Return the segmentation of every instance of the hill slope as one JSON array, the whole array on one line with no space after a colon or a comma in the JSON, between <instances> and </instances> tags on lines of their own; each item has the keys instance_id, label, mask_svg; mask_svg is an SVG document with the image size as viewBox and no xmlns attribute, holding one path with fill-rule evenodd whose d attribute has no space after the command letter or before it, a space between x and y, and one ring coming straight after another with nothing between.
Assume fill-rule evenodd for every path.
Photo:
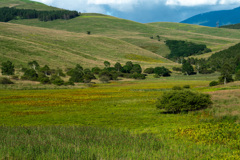
<instances>
[{"instance_id":1,"label":"hill slope","mask_svg":"<svg viewBox=\"0 0 240 160\"><path fill-rule=\"evenodd\" d=\"M13 7L21 9L28 9L45 10L59 10L59 8L48 6L42 3L32 1L28 0L0 0L0 8L5 7Z\"/></svg>"},{"instance_id":2,"label":"hill slope","mask_svg":"<svg viewBox=\"0 0 240 160\"><path fill-rule=\"evenodd\" d=\"M64 67L62 68L72 67L76 64L80 64L86 67L102 66L105 60L109 60L112 64L118 61L122 63L131 60L134 62L138 62L146 66L149 65L161 65L161 63L167 64L168 63L173 64L171 62L154 53L151 52L117 39L96 35L89 35L80 33L76 34L71 32L56 30L21 25L8 23L0 23L0 49L1 47L0 56L0 60L3 61L10 60L19 65L25 65L32 60L37 60L42 65L46 64L52 67Z\"/></svg>"},{"instance_id":3,"label":"hill slope","mask_svg":"<svg viewBox=\"0 0 240 160\"><path fill-rule=\"evenodd\" d=\"M232 10L225 10L215 11L199 14L189 18L181 22L182 23L195 24L212 27L216 27L216 26L218 22L220 26L225 25L231 24L240 23L240 7L239 7Z\"/></svg>"},{"instance_id":4,"label":"hill slope","mask_svg":"<svg viewBox=\"0 0 240 160\"><path fill-rule=\"evenodd\" d=\"M212 49L213 51L217 51L228 48L228 47L237 43L240 39L240 32L236 31L216 28L212 28L193 25L184 24L176 23L169 23L165 22L144 24L109 16L102 15L98 14L83 14L82 16L67 21L63 20L59 20L46 22L41 22L36 19L30 20L14 20L10 22L24 25L35 26L54 29L59 30L63 30L80 33L85 33L90 30L93 35L99 35L107 37L119 39L148 50L160 55L165 56L170 53L164 42L166 39L170 39L185 40L190 41L201 44L206 44L208 48ZM158 35L161 37L159 42L156 37ZM153 39L148 38L153 36Z\"/></svg>"}]
</instances>

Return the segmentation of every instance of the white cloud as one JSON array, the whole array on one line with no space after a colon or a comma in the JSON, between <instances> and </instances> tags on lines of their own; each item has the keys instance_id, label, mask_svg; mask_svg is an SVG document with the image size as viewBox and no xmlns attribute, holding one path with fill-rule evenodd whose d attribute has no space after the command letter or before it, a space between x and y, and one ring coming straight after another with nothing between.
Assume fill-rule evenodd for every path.
<instances>
[{"instance_id":1,"label":"white cloud","mask_svg":"<svg viewBox=\"0 0 240 160\"><path fill-rule=\"evenodd\" d=\"M193 6L208 5L227 5L236 4L240 4L240 0L166 0L166 5L170 5L185 6Z\"/></svg>"}]
</instances>

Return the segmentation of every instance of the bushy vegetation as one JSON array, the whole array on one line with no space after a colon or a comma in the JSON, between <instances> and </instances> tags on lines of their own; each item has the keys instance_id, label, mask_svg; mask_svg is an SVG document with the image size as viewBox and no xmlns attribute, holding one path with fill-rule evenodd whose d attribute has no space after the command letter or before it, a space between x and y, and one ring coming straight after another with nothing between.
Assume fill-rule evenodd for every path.
<instances>
[{"instance_id":1,"label":"bushy vegetation","mask_svg":"<svg viewBox=\"0 0 240 160\"><path fill-rule=\"evenodd\" d=\"M171 52L167 57L167 58L172 59L179 59L181 57L187 57L193 55L197 55L210 52L212 51L210 49L205 46L207 45L201 44L197 44L190 42L183 41L177 40L166 40L166 44L169 48L171 51Z\"/></svg>"},{"instance_id":2,"label":"bushy vegetation","mask_svg":"<svg viewBox=\"0 0 240 160\"><path fill-rule=\"evenodd\" d=\"M2 75L14 75L14 70L15 72L14 66L11 61L6 61L8 62L3 62L2 65L1 69L2 71Z\"/></svg>"},{"instance_id":3,"label":"bushy vegetation","mask_svg":"<svg viewBox=\"0 0 240 160\"><path fill-rule=\"evenodd\" d=\"M220 83L217 81L211 81L209 84L209 86L216 86Z\"/></svg>"},{"instance_id":4,"label":"bushy vegetation","mask_svg":"<svg viewBox=\"0 0 240 160\"><path fill-rule=\"evenodd\" d=\"M163 109L168 112L178 113L180 112L193 111L197 110L204 109L211 105L212 103L210 96L211 95L199 93L188 90L171 90L173 91L164 92L162 96L162 97L159 98L157 102L157 108L162 109Z\"/></svg>"},{"instance_id":5,"label":"bushy vegetation","mask_svg":"<svg viewBox=\"0 0 240 160\"><path fill-rule=\"evenodd\" d=\"M0 77L0 84L15 84L8 78L4 77Z\"/></svg>"},{"instance_id":6,"label":"bushy vegetation","mask_svg":"<svg viewBox=\"0 0 240 160\"><path fill-rule=\"evenodd\" d=\"M0 8L0 22L7 22L14 19L32 19L37 18L41 21L50 21L58 19L64 19L66 20L74 18L80 15L77 11L60 10L52 11L40 11L28 9L18 9L14 8L4 7L5 8Z\"/></svg>"}]
</instances>

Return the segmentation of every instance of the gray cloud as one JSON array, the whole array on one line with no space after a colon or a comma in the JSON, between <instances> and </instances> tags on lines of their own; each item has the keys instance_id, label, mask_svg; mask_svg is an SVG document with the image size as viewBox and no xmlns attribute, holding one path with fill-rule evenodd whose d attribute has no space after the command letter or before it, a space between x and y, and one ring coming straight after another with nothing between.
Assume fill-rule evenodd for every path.
<instances>
[{"instance_id":1,"label":"gray cloud","mask_svg":"<svg viewBox=\"0 0 240 160\"><path fill-rule=\"evenodd\" d=\"M109 14L117 17L131 20L145 23L150 22L163 21L174 22L178 22L197 14L214 10L231 9L240 6L240 0L210 0L212 1L206 0L33 0L40 2L53 6L57 7L72 10L76 10L85 13L93 13L91 12L98 13Z\"/></svg>"}]
</instances>

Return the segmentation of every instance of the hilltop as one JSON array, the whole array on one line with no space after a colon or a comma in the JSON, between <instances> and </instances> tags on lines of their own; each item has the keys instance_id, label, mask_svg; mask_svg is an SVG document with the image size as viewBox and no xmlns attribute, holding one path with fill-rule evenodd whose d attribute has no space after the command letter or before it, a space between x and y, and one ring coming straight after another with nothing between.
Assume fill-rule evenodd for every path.
<instances>
[{"instance_id":1,"label":"hilltop","mask_svg":"<svg viewBox=\"0 0 240 160\"><path fill-rule=\"evenodd\" d=\"M59 10L59 8L49 6L42 3L37 2L29 0L0 0L0 8L5 7L13 7L21 9L28 9L45 10Z\"/></svg>"}]
</instances>

